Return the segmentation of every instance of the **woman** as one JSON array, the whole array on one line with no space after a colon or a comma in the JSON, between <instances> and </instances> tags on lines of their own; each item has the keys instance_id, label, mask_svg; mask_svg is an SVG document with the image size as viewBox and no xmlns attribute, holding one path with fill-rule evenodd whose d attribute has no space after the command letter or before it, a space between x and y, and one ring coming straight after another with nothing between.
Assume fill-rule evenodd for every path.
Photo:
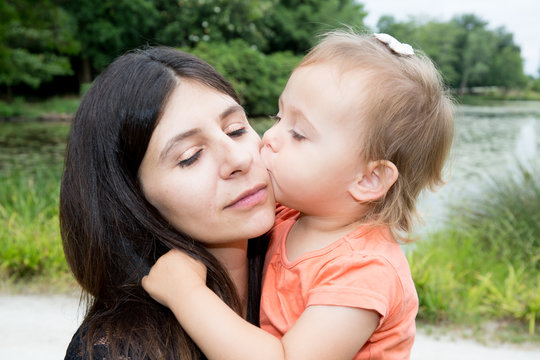
<instances>
[{"instance_id":1,"label":"woman","mask_svg":"<svg viewBox=\"0 0 540 360\"><path fill-rule=\"evenodd\" d=\"M60 195L60 225L66 259L87 298L87 312L67 351L66 359L198 359L204 356L182 329L171 312L151 299L141 287L140 280L159 257L173 247L180 249L206 264L208 284L230 307L254 323L258 321L258 297L262 250L253 246L261 243L251 241L248 255L248 239L257 237L270 229L274 219L274 200L267 173L259 157L260 139L250 126L231 85L208 64L195 57L170 48L157 47L131 52L117 59L98 77L83 99L71 128Z\"/></svg>"}]
</instances>

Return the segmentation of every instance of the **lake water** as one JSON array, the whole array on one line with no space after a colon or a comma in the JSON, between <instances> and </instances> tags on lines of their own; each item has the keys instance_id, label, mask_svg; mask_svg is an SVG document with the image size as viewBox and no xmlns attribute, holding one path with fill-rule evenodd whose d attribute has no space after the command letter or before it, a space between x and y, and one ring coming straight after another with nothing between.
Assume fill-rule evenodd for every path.
<instances>
[{"instance_id":1,"label":"lake water","mask_svg":"<svg viewBox=\"0 0 540 360\"><path fill-rule=\"evenodd\" d=\"M530 169L540 169L540 102L504 102L494 106L457 106L455 114L455 137L451 156L446 170L448 182L443 188L434 193L426 193L420 199L418 208L425 222L416 232L422 233L437 228L445 218L448 203L465 199L472 194L480 192L491 179L509 177L516 172L519 163Z\"/></svg>"}]
</instances>

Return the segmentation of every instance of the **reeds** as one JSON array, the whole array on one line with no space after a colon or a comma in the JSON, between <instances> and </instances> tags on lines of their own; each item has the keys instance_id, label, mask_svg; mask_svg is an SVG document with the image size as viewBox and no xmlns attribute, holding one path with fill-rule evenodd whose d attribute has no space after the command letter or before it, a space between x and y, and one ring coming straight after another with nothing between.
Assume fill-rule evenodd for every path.
<instances>
[{"instance_id":1,"label":"reeds","mask_svg":"<svg viewBox=\"0 0 540 360\"><path fill-rule=\"evenodd\" d=\"M59 277L68 272L61 245L58 221L58 208L59 186L63 161L63 157L69 124L39 123L0 123L0 269L3 278L14 280L30 280L34 277Z\"/></svg>"},{"instance_id":2,"label":"reeds","mask_svg":"<svg viewBox=\"0 0 540 360\"><path fill-rule=\"evenodd\" d=\"M530 336L535 334L540 313L540 179L538 171L528 170L524 167L517 167L516 172L509 172L513 175L503 179L492 179L486 186L481 195L466 200L461 200L460 204L452 207L447 224L440 230L420 240L415 251L409 253L409 260L420 299L419 318L434 321L468 322L483 319L506 319L526 324Z\"/></svg>"}]
</instances>

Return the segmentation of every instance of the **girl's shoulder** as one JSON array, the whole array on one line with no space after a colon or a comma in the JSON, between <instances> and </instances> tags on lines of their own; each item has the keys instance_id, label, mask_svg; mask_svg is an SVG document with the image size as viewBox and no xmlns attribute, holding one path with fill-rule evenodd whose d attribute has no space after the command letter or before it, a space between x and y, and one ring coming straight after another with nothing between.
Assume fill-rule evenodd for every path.
<instances>
[{"instance_id":1,"label":"girl's shoulder","mask_svg":"<svg viewBox=\"0 0 540 360\"><path fill-rule=\"evenodd\" d=\"M292 209L278 203L276 203L276 208L275 213L276 217L274 227L287 220L291 219L295 219L299 216L299 211L294 209Z\"/></svg>"}]
</instances>

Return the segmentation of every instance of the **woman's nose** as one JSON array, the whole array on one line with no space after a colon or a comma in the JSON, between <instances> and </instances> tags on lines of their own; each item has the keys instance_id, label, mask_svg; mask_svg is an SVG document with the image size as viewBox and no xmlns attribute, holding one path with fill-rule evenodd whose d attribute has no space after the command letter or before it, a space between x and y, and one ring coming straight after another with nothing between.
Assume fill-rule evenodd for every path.
<instances>
[{"instance_id":1,"label":"woman's nose","mask_svg":"<svg viewBox=\"0 0 540 360\"><path fill-rule=\"evenodd\" d=\"M247 147L241 143L229 138L224 147L222 155L223 159L220 174L223 178L229 178L234 175L240 173L247 173L249 170L253 162L253 153L258 153L259 147Z\"/></svg>"}]
</instances>

